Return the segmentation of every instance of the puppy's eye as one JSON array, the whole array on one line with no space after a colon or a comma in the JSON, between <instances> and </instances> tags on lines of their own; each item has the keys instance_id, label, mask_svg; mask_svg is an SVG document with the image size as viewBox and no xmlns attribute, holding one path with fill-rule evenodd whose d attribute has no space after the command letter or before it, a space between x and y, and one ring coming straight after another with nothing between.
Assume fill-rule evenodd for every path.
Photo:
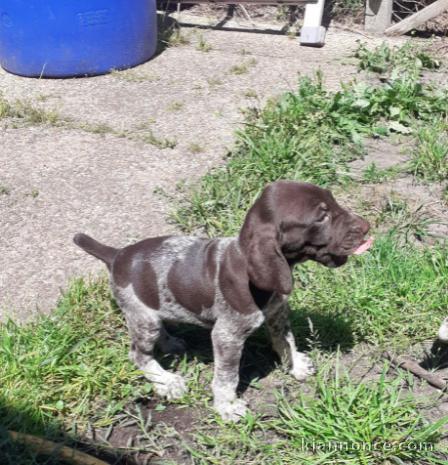
<instances>
[{"instance_id":1,"label":"puppy's eye","mask_svg":"<svg viewBox=\"0 0 448 465\"><path fill-rule=\"evenodd\" d=\"M330 215L326 212L315 222L321 224L326 222L330 219Z\"/></svg>"},{"instance_id":2,"label":"puppy's eye","mask_svg":"<svg viewBox=\"0 0 448 465\"><path fill-rule=\"evenodd\" d=\"M330 217L328 211L329 209L326 203L325 202L321 202L319 205L319 215L317 221L316 219L316 223L322 223L326 222L329 218Z\"/></svg>"}]
</instances>

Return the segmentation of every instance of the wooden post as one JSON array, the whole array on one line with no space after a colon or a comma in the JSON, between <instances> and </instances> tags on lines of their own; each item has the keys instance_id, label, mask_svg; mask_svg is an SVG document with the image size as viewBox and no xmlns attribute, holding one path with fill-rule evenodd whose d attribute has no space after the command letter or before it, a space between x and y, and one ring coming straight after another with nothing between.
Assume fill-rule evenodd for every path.
<instances>
[{"instance_id":1,"label":"wooden post","mask_svg":"<svg viewBox=\"0 0 448 465\"><path fill-rule=\"evenodd\" d=\"M392 19L392 8L393 0L366 0L365 23L365 30L370 33L377 34L383 34L386 29L391 25Z\"/></svg>"},{"instance_id":2,"label":"wooden post","mask_svg":"<svg viewBox=\"0 0 448 465\"><path fill-rule=\"evenodd\" d=\"M325 2L325 0L318 0L316 4L307 3L305 10L305 14L303 26L300 33L300 41L301 45L315 46L320 47L324 45L325 41L326 29L322 25L322 20Z\"/></svg>"}]
</instances>

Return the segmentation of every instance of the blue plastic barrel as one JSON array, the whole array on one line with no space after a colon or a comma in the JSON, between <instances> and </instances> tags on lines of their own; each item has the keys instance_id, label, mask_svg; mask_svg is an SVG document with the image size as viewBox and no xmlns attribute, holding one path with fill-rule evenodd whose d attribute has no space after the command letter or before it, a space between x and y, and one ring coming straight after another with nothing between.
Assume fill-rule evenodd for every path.
<instances>
[{"instance_id":1,"label":"blue plastic barrel","mask_svg":"<svg viewBox=\"0 0 448 465\"><path fill-rule=\"evenodd\" d=\"M0 0L0 65L6 70L19 75L35 77L66 77L103 74L115 69L122 69L142 63L152 57L156 50L157 42L157 21L155 0Z\"/></svg>"}]
</instances>

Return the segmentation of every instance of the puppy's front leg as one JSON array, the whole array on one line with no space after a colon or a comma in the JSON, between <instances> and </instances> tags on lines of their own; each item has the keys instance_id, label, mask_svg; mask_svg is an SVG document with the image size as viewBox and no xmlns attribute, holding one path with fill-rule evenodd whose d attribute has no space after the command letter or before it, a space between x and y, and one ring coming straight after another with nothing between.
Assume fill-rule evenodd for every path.
<instances>
[{"instance_id":1,"label":"puppy's front leg","mask_svg":"<svg viewBox=\"0 0 448 465\"><path fill-rule=\"evenodd\" d=\"M295 343L295 339L290 326L289 317L289 307L286 303L282 303L266 315L266 324L273 348L280 358L282 362L287 364L290 369L290 374L300 381L302 381L315 372L311 359L303 353L298 351Z\"/></svg>"},{"instance_id":2,"label":"puppy's front leg","mask_svg":"<svg viewBox=\"0 0 448 465\"><path fill-rule=\"evenodd\" d=\"M239 381L239 373L240 361L244 344L247 338L254 330L260 326L264 319L262 314L259 312L251 316L237 316L233 318L227 315L217 320L212 331L212 338L214 357L214 375L212 386L214 401L214 407L224 420L237 421L248 412L245 401L237 398L236 391Z\"/></svg>"}]
</instances>

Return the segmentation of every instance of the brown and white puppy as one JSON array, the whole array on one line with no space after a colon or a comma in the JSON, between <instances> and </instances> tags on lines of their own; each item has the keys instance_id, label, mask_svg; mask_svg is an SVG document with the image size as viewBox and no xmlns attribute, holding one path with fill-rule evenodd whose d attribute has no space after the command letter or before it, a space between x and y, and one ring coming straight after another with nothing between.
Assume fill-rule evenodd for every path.
<instances>
[{"instance_id":1,"label":"brown and white puppy","mask_svg":"<svg viewBox=\"0 0 448 465\"><path fill-rule=\"evenodd\" d=\"M183 377L164 370L154 358L154 348L157 343L162 352L183 349L183 341L169 335L163 327L163 321L192 323L211 329L214 356L214 377L212 385L215 407L224 419L236 420L246 412L245 402L237 398L236 391L239 380L239 367L243 346L248 336L265 321L275 352L290 366L290 373L300 381L313 372L312 363L306 355L297 351L293 335L289 325L287 299L293 288L292 268L296 264L311 259L329 267L342 266L350 255L362 253L370 247L372 240L365 237L370 228L368 222L340 206L329 191L307 183L279 181L267 186L248 213L238 237L206 239L202 238L168 236L151 238L120 249L103 245L83 234L77 234L74 239L75 243L89 253L105 262L110 271L113 294L125 316L132 340L130 356L153 384L157 393L170 399L181 397L187 391Z\"/></svg>"}]
</instances>

